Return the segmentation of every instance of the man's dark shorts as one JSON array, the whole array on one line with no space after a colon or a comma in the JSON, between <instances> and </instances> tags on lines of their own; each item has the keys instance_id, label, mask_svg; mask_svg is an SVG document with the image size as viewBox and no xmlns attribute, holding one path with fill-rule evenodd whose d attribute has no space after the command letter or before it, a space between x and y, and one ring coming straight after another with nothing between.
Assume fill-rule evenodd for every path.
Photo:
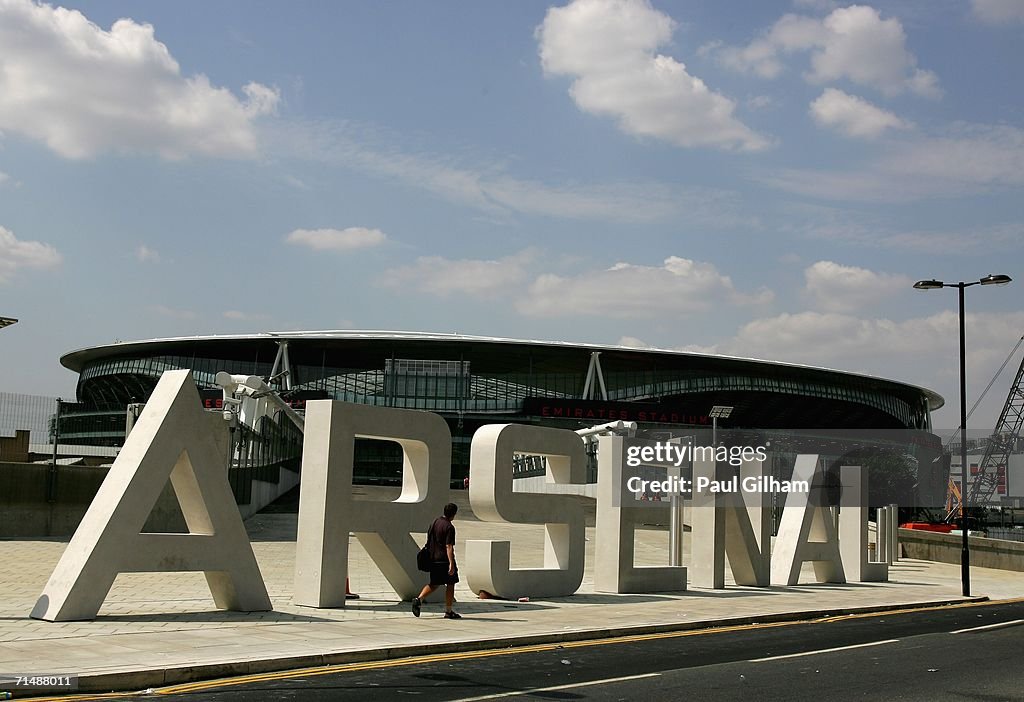
<instances>
[{"instance_id":1,"label":"man's dark shorts","mask_svg":"<svg viewBox=\"0 0 1024 702\"><path fill-rule=\"evenodd\" d=\"M449 575L449 563L446 561L442 563L440 562L432 563L430 571L430 585L433 587L458 583L459 577L457 567L453 575Z\"/></svg>"}]
</instances>

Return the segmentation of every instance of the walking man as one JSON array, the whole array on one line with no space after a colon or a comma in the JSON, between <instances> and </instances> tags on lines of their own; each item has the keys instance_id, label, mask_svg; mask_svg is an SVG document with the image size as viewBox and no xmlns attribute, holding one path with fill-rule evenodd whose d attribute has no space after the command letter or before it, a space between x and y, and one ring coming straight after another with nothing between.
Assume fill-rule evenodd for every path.
<instances>
[{"instance_id":1,"label":"walking man","mask_svg":"<svg viewBox=\"0 0 1024 702\"><path fill-rule=\"evenodd\" d=\"M412 612L416 617L420 617L422 601L440 586L445 585L445 619L462 619L460 615L453 610L455 584L459 581L458 573L454 550L456 531L452 522L458 510L457 504L449 503L443 508L443 516L436 518L427 533L427 545L431 554L430 581L423 588L419 596L412 600Z\"/></svg>"}]
</instances>

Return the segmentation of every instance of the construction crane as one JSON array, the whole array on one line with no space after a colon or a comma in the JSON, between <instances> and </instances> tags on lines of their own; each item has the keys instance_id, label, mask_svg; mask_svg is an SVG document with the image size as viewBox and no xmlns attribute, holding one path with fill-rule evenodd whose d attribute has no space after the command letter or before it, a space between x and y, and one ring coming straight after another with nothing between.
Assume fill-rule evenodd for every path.
<instances>
[{"instance_id":1,"label":"construction crane","mask_svg":"<svg viewBox=\"0 0 1024 702\"><path fill-rule=\"evenodd\" d=\"M992 434L989 439L973 480L967 485L968 465L962 466L962 484L959 491L951 490L945 522L950 522L957 518L963 508L988 503L996 492L1009 463L1009 458L1019 438L1024 419L1024 357L1020 365ZM1000 369L996 377L1024 341L1023 336ZM965 441L967 437L961 436L960 440ZM1001 477L1000 467L1004 473Z\"/></svg>"}]
</instances>

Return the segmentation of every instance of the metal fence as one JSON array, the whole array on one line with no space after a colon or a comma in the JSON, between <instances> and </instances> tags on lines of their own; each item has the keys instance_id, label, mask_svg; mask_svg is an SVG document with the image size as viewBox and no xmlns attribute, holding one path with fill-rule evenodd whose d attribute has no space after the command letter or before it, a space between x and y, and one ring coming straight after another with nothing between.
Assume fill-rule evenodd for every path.
<instances>
[{"instance_id":1,"label":"metal fence","mask_svg":"<svg viewBox=\"0 0 1024 702\"><path fill-rule=\"evenodd\" d=\"M19 430L29 430L31 444L46 444L51 442L52 423L57 409L57 398L13 393L0 392L0 437L11 437Z\"/></svg>"},{"instance_id":2,"label":"metal fence","mask_svg":"<svg viewBox=\"0 0 1024 702\"><path fill-rule=\"evenodd\" d=\"M985 531L988 538L1015 541L1020 542L1024 542L1024 529L1018 528L986 527Z\"/></svg>"}]
</instances>

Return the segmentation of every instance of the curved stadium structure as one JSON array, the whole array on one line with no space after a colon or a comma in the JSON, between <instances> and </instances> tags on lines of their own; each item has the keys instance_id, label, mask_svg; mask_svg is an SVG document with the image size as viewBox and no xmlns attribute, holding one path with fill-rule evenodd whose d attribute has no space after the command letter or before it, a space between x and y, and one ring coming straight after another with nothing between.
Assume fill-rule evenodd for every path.
<instances>
[{"instance_id":1,"label":"curved stadium structure","mask_svg":"<svg viewBox=\"0 0 1024 702\"><path fill-rule=\"evenodd\" d=\"M117 445L124 441L126 405L146 400L165 370L190 368L206 403L214 403L221 394L213 379L218 371L268 377L288 370L272 382L299 409L306 400L327 398L382 406L430 410L440 414L450 423L453 439L453 480L461 481L468 464L469 440L480 425L499 422L534 423L575 429L622 418L645 425L709 425L708 412L715 404L735 407L723 426L765 429L931 429L930 412L942 406L944 400L932 391L892 380L801 365L674 351L417 332L321 331L185 337L112 344L72 351L61 358L62 365L80 374L77 391L78 403L61 417L61 437L64 442ZM368 441L357 457L357 472L365 478L387 480L401 473L393 453Z\"/></svg>"}]
</instances>

